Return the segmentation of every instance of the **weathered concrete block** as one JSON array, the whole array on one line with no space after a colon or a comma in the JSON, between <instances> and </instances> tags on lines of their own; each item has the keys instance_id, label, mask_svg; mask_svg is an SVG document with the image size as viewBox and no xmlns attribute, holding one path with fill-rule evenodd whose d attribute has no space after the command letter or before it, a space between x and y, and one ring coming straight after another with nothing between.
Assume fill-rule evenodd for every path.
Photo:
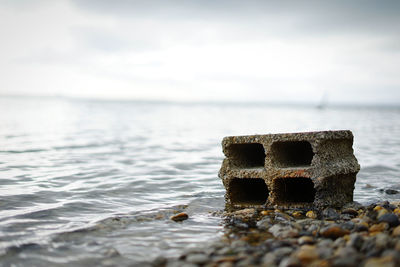
<instances>
[{"instance_id":1,"label":"weathered concrete block","mask_svg":"<svg viewBox=\"0 0 400 267\"><path fill-rule=\"evenodd\" d=\"M222 142L223 151L226 157L222 164L219 175L226 189L226 200L229 207L244 207L265 205L269 206L294 207L315 207L320 208L328 206L340 207L349 202L353 201L353 194L355 179L360 167L353 153L353 135L351 131L323 131L315 132L238 136L225 137Z\"/></svg>"}]
</instances>

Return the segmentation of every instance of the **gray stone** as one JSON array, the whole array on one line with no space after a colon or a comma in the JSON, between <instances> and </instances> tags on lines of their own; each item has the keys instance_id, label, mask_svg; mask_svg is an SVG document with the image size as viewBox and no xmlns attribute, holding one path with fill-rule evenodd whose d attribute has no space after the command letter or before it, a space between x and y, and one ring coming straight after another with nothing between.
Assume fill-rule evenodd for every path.
<instances>
[{"instance_id":1,"label":"gray stone","mask_svg":"<svg viewBox=\"0 0 400 267\"><path fill-rule=\"evenodd\" d=\"M296 237L299 233L298 230L288 225L284 225L276 224L271 227L270 227L268 231L275 237L280 238Z\"/></svg>"},{"instance_id":2,"label":"gray stone","mask_svg":"<svg viewBox=\"0 0 400 267\"><path fill-rule=\"evenodd\" d=\"M350 240L348 241L348 245L358 250L360 250L362 248L364 241L363 237L358 233L353 233L351 234L350 235Z\"/></svg>"},{"instance_id":3,"label":"gray stone","mask_svg":"<svg viewBox=\"0 0 400 267\"><path fill-rule=\"evenodd\" d=\"M270 217L266 216L265 217L261 219L261 220L256 223L258 224L256 224L258 228L265 230L269 228L270 227L272 222Z\"/></svg>"},{"instance_id":4,"label":"gray stone","mask_svg":"<svg viewBox=\"0 0 400 267\"><path fill-rule=\"evenodd\" d=\"M279 267L301 267L302 265L299 259L295 257L286 257L280 262Z\"/></svg>"},{"instance_id":5,"label":"gray stone","mask_svg":"<svg viewBox=\"0 0 400 267\"><path fill-rule=\"evenodd\" d=\"M322 211L322 215L325 220L335 220L339 219L340 215L339 214L335 209L331 208L327 208Z\"/></svg>"},{"instance_id":6,"label":"gray stone","mask_svg":"<svg viewBox=\"0 0 400 267\"><path fill-rule=\"evenodd\" d=\"M389 224L392 227L396 226L400 224L400 222L398 218L395 214L391 213L386 213L388 214L384 214L378 217L378 222L385 222Z\"/></svg>"},{"instance_id":7,"label":"gray stone","mask_svg":"<svg viewBox=\"0 0 400 267\"><path fill-rule=\"evenodd\" d=\"M226 189L226 202L228 207L256 207L261 205L284 207L340 207L353 201L353 194L355 179L360 167L353 153L353 134L349 131L324 131L316 132L239 136L225 137L222 142L223 151L226 157L222 164L219 175Z\"/></svg>"},{"instance_id":8,"label":"gray stone","mask_svg":"<svg viewBox=\"0 0 400 267\"><path fill-rule=\"evenodd\" d=\"M205 254L196 253L198 254L191 254L186 257L186 261L190 263L198 264L202 264L206 263L209 259Z\"/></svg>"}]
</instances>

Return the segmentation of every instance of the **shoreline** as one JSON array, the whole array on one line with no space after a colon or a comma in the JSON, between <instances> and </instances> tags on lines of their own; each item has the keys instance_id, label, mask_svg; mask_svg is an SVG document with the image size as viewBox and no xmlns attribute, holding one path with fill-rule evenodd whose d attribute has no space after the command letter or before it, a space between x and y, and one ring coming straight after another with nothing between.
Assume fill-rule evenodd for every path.
<instances>
[{"instance_id":1,"label":"shoreline","mask_svg":"<svg viewBox=\"0 0 400 267\"><path fill-rule=\"evenodd\" d=\"M367 267L382 266L400 266L400 202L392 202L384 201L365 206L355 202L346 205L341 209L326 208L322 210L301 210L297 209L275 210L249 208L228 212L223 212L224 224L224 235L220 240L205 247L193 249L186 251L176 258L157 257L150 265L157 267L188 266L277 266L281 267L310 266L363 266Z\"/></svg>"}]
</instances>

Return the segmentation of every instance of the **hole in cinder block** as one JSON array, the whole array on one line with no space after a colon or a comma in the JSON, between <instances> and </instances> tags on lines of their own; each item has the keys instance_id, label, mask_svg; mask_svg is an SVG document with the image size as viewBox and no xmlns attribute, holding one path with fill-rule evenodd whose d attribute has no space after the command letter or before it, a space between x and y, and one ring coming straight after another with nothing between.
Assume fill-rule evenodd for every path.
<instances>
[{"instance_id":1,"label":"hole in cinder block","mask_svg":"<svg viewBox=\"0 0 400 267\"><path fill-rule=\"evenodd\" d=\"M265 151L263 145L258 143L248 143L246 144L232 144L227 147L228 157L232 165L242 168L264 167L265 157Z\"/></svg>"},{"instance_id":2,"label":"hole in cinder block","mask_svg":"<svg viewBox=\"0 0 400 267\"><path fill-rule=\"evenodd\" d=\"M230 181L229 186L229 197L232 204L237 205L262 205L266 202L269 195L269 191L267 186L264 180L260 178L235 178Z\"/></svg>"},{"instance_id":3,"label":"hole in cinder block","mask_svg":"<svg viewBox=\"0 0 400 267\"><path fill-rule=\"evenodd\" d=\"M314 184L310 178L300 177L294 178L276 178L274 181L274 186L275 198L276 202L281 203L312 203L315 198L315 191Z\"/></svg>"},{"instance_id":4,"label":"hole in cinder block","mask_svg":"<svg viewBox=\"0 0 400 267\"><path fill-rule=\"evenodd\" d=\"M292 167L307 166L311 165L314 154L310 143L306 141L280 141L272 144L271 149L273 157L273 162L279 167Z\"/></svg>"}]
</instances>

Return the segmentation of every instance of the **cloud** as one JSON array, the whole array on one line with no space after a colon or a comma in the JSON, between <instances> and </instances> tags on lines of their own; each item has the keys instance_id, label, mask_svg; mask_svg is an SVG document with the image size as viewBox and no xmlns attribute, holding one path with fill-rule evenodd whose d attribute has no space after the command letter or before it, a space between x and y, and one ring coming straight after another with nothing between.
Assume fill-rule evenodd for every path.
<instances>
[{"instance_id":1,"label":"cloud","mask_svg":"<svg viewBox=\"0 0 400 267\"><path fill-rule=\"evenodd\" d=\"M400 2L390 1L377 5L375 1L189 1L127 1L85 0L43 1L32 6L32 2L4 1L0 2L0 15L4 22L0 30L4 40L0 45L0 69L6 76L0 83L0 89L25 93L52 93L69 95L111 98L142 98L176 100L318 101L326 90L332 102L400 102L398 91L400 80L397 70L400 60L399 46Z\"/></svg>"}]
</instances>

